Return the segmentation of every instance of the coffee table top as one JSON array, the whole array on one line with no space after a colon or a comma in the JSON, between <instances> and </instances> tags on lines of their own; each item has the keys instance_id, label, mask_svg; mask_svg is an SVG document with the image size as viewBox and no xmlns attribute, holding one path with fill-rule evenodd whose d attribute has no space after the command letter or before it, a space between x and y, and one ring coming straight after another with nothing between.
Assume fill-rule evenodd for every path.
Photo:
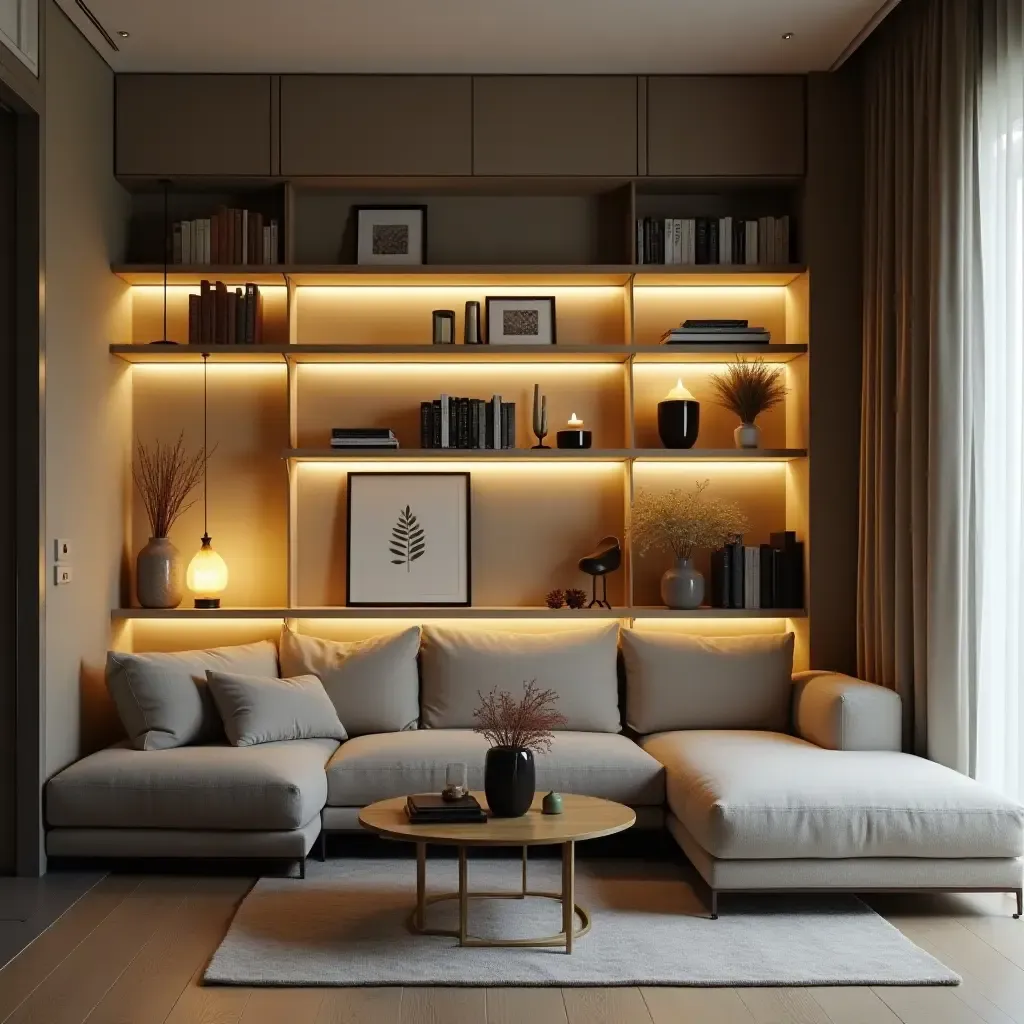
<instances>
[{"instance_id":1,"label":"coffee table top","mask_svg":"<svg viewBox=\"0 0 1024 1024\"><path fill-rule=\"evenodd\" d=\"M626 830L635 823L635 812L628 807L608 800L579 795L563 794L563 812L558 815L546 815L541 812L542 794L537 794L528 813L520 818L490 818L486 823L413 825L409 821L405 810L407 797L403 796L374 803L362 809L359 815L360 824L366 829L392 839L446 845L487 847L549 845L598 838ZM485 793L473 792L481 806L487 807Z\"/></svg>"}]
</instances>

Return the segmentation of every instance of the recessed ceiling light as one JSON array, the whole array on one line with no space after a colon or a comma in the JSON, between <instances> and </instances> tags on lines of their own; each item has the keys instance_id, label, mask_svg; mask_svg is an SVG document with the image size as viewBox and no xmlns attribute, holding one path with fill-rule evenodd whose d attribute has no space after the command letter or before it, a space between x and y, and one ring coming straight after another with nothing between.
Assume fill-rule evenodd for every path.
<instances>
[{"instance_id":1,"label":"recessed ceiling light","mask_svg":"<svg viewBox=\"0 0 1024 1024\"><path fill-rule=\"evenodd\" d=\"M127 31L121 30L117 33L120 38L129 38L130 33Z\"/></svg>"},{"instance_id":2,"label":"recessed ceiling light","mask_svg":"<svg viewBox=\"0 0 1024 1024\"><path fill-rule=\"evenodd\" d=\"M794 32L785 32L781 37L784 41L788 41L794 38Z\"/></svg>"}]
</instances>

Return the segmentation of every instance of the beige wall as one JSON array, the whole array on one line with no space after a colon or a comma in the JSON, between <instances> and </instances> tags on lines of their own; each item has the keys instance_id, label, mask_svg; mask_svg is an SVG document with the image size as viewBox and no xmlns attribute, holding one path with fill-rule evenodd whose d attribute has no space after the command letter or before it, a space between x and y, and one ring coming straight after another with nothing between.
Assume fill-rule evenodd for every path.
<instances>
[{"instance_id":1,"label":"beige wall","mask_svg":"<svg viewBox=\"0 0 1024 1024\"><path fill-rule=\"evenodd\" d=\"M49 776L104 739L96 734L90 717L99 702L91 691L102 688L102 669L110 634L109 611L120 602L120 581L125 561L125 523L131 399L126 366L108 356L108 343L128 338L129 305L125 286L109 272L110 263L123 257L127 218L127 195L112 176L113 128L113 73L51 0L45 6L46 114L44 129L46 314L45 331L45 534L47 575L45 594L45 769ZM59 588L53 585L53 540L59 536L74 541L73 583Z\"/></svg>"}]
</instances>

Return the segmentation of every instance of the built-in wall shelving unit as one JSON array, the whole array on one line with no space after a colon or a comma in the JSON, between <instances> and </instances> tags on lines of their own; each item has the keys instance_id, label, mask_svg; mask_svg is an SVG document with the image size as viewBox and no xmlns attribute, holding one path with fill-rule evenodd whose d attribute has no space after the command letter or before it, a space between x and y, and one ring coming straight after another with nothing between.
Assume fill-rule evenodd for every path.
<instances>
[{"instance_id":1,"label":"built-in wall shelving unit","mask_svg":"<svg viewBox=\"0 0 1024 1024\"><path fill-rule=\"evenodd\" d=\"M129 262L113 266L129 302L125 331L110 344L112 362L128 379L135 437L173 441L180 430L193 450L201 443L203 354L209 354L209 433L218 446L210 464L210 534L229 567L230 581L220 610L117 608L111 613L118 644L161 649L266 636L283 620L316 620L326 636L353 637L414 621L445 620L538 630L606 620L694 632L793 629L804 652L811 620L804 609L703 609L675 612L659 606L659 581L668 557L634 551L629 532L632 498L641 489L689 488L708 479L713 494L742 506L750 522L748 544L766 543L771 532L789 529L808 541L810 306L812 268L800 262L763 266L637 264L635 218L645 216L792 215L794 259L802 257L800 178L766 178L759 183L745 179L608 183L599 194L589 183L476 182L464 196L452 182L421 191L391 182L376 189L329 181L276 183L264 199L282 220L282 264L244 267L170 266L167 276L167 336L186 343L188 298L203 280L259 284L264 296L264 344L247 346L152 345L162 330L164 268L152 243L159 196L150 189L132 197L140 220ZM473 607L375 608L345 607L347 473L463 469L472 475ZM429 345L432 309L454 309L459 340L465 301L517 294L556 296L557 344L551 346ZM443 393L516 402L516 448L499 451L419 448L419 404ZM352 206L389 203L428 205L428 264L394 268L353 265ZM739 356L758 356L782 367L789 392L784 404L761 417L762 449L737 450L733 441L734 417L715 404L709 377ZM612 609L550 610L543 603L550 589L591 588L576 562L609 533L623 539L624 565L607 580ZM690 318L739 317L770 329L771 345L661 345L664 330ZM680 378L701 403L701 434L692 450L664 449L657 431L657 404ZM535 450L530 424L534 383L548 396L550 443L572 413L594 432L592 450ZM332 426L390 426L402 445L397 451L332 451L328 446ZM203 530L201 507L192 508L171 536L188 559ZM136 495L131 514L131 549L136 552L147 540L144 513ZM173 216L203 216L203 186L195 183ZM210 189L211 201L246 204L248 192ZM708 574L706 552L697 565Z\"/></svg>"}]
</instances>

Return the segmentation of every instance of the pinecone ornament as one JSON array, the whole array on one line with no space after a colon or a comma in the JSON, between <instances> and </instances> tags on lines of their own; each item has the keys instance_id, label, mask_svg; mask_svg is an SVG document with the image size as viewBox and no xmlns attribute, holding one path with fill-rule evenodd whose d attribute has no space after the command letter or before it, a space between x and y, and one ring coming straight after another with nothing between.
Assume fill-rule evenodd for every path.
<instances>
[{"instance_id":1,"label":"pinecone ornament","mask_svg":"<svg viewBox=\"0 0 1024 1024\"><path fill-rule=\"evenodd\" d=\"M546 594L546 603L549 608L556 609L563 607L565 600L565 595L561 589L555 589Z\"/></svg>"}]
</instances>

